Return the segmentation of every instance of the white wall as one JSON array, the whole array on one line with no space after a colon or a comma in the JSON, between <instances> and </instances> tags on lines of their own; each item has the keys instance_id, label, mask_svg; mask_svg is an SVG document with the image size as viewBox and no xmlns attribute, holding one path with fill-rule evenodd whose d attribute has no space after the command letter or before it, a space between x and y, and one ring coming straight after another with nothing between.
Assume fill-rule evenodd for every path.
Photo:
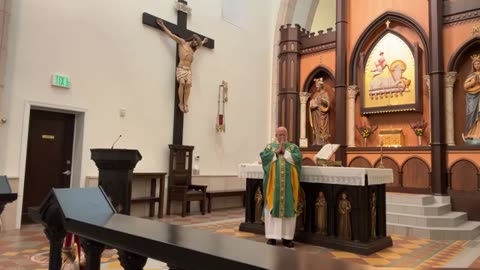
<instances>
[{"instance_id":1,"label":"white wall","mask_svg":"<svg viewBox=\"0 0 480 270\"><path fill-rule=\"evenodd\" d=\"M293 14L292 24L298 24L302 27L305 27L307 24L307 20L309 12L310 14L310 10L312 7L312 0L297 0L295 7L294 16Z\"/></svg>"},{"instance_id":2,"label":"white wall","mask_svg":"<svg viewBox=\"0 0 480 270\"><path fill-rule=\"evenodd\" d=\"M164 33L142 24L142 12L148 12L176 24L176 12L173 0L81 0L14 0L10 25L4 94L0 98L0 111L8 117L8 123L0 128L0 173L12 176L22 175L20 168L25 106L27 101L86 109L84 124L82 176L97 175L97 169L90 157L89 148L109 147L119 134L124 135L115 147L139 149L144 159L137 164L136 171L168 171L168 144L172 143L173 111L175 67L175 45ZM188 22L189 28L215 39L215 50L199 49L193 67L193 85L189 113L185 115L184 144L195 146L194 155L201 155L201 174L235 174L237 163L254 161L268 139L268 121L271 85L272 42L275 29L271 10L278 7L277 0L262 1L246 0L245 28L240 28L223 21L221 17L222 0L190 0L189 4L193 10ZM215 133L218 86L223 79L230 83L229 102L226 107L227 133L219 135ZM52 72L68 74L71 78L72 86L70 90L54 88L48 84ZM126 118L119 118L119 108L127 108Z\"/></svg>"},{"instance_id":3,"label":"white wall","mask_svg":"<svg viewBox=\"0 0 480 270\"><path fill-rule=\"evenodd\" d=\"M335 27L336 15L336 0L320 0L316 10L315 16L310 30L314 32L321 30L327 31L325 29L332 27L335 31L336 25Z\"/></svg>"}]
</instances>

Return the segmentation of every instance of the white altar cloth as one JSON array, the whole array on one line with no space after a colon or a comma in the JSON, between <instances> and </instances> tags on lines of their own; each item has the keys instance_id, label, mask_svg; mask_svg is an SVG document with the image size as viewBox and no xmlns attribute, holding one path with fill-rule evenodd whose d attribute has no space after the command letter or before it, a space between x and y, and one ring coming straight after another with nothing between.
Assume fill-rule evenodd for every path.
<instances>
[{"instance_id":1,"label":"white altar cloth","mask_svg":"<svg viewBox=\"0 0 480 270\"><path fill-rule=\"evenodd\" d=\"M340 185L366 186L368 178L368 185L375 185L393 183L393 173L392 169L366 168L342 167L331 167L309 166L302 166L301 182L312 183L337 184ZM263 179L263 169L261 164L238 164L238 177L242 178Z\"/></svg>"}]
</instances>

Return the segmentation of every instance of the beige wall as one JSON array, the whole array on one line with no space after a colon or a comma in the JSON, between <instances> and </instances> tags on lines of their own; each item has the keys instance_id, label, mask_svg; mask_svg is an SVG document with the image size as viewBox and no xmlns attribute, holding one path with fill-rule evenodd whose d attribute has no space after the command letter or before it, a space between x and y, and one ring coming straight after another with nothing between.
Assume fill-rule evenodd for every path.
<instances>
[{"instance_id":1,"label":"beige wall","mask_svg":"<svg viewBox=\"0 0 480 270\"><path fill-rule=\"evenodd\" d=\"M326 30L327 28L331 28L335 29L336 15L336 0L319 0L319 2L315 14L311 28L309 30L313 32L316 32L320 30Z\"/></svg>"},{"instance_id":2,"label":"beige wall","mask_svg":"<svg viewBox=\"0 0 480 270\"><path fill-rule=\"evenodd\" d=\"M317 67L321 66L328 69L335 75L335 49L328 50L305 55L302 55L300 59L300 91L303 91L306 81L308 77Z\"/></svg>"},{"instance_id":3,"label":"beige wall","mask_svg":"<svg viewBox=\"0 0 480 270\"><path fill-rule=\"evenodd\" d=\"M246 188L246 180L239 178L235 175L204 175L200 176L192 176L192 183L196 185L204 185L208 186L207 191L243 190ZM222 197L213 199L212 208L213 210L217 209L237 207L242 207L242 198L239 196L235 196L231 197ZM139 197L150 196L150 180L135 180L132 185L132 198ZM149 205L146 203L136 203L131 205L131 215L142 217L148 216L149 212ZM86 178L86 187L93 187L98 185L98 178L96 177L90 176ZM179 202L173 202L172 207L172 214L178 214L181 210ZM166 209L168 178L167 176L165 183L164 206L163 212L165 213ZM199 211L199 204L195 202L196 203L192 203L192 211ZM155 214L158 214L158 204L155 204ZM156 193L158 196L159 189L157 180L157 189Z\"/></svg>"},{"instance_id":4,"label":"beige wall","mask_svg":"<svg viewBox=\"0 0 480 270\"><path fill-rule=\"evenodd\" d=\"M374 0L365 0L361 1L355 0L347 0L346 10L347 14L347 63L350 63L350 59L352 51L359 37L371 22L384 13L388 11L402 13L400 14L405 14L410 17L420 25L428 35L429 24L428 17L428 0L407 1L401 0L384 0L380 1ZM415 7L413 9L412 7L414 3Z\"/></svg>"},{"instance_id":5,"label":"beige wall","mask_svg":"<svg viewBox=\"0 0 480 270\"><path fill-rule=\"evenodd\" d=\"M448 71L448 65L451 59L460 47L465 43L471 39L475 37L479 37L479 34L473 35L473 28L480 26L480 19L477 19L454 24L452 25L448 25L443 28L443 34L444 38L443 40L444 60L445 70Z\"/></svg>"},{"instance_id":6,"label":"beige wall","mask_svg":"<svg viewBox=\"0 0 480 270\"><path fill-rule=\"evenodd\" d=\"M2 226L1 226L3 231L5 231L12 230L16 228L16 220L17 214L18 198L16 201L7 204L3 212L0 217L0 219ZM8 177L8 180L13 193L17 193L19 184L18 178L16 178Z\"/></svg>"},{"instance_id":7,"label":"beige wall","mask_svg":"<svg viewBox=\"0 0 480 270\"><path fill-rule=\"evenodd\" d=\"M3 96L4 96L5 83L4 78L6 68L7 50L8 35L9 25L10 20L11 0L0 0L0 145L1 147L6 140L5 131L4 124L5 126L4 120L7 116L7 108L6 108ZM7 155L1 154L0 152L0 174L2 174L2 168L4 163Z\"/></svg>"},{"instance_id":8,"label":"beige wall","mask_svg":"<svg viewBox=\"0 0 480 270\"><path fill-rule=\"evenodd\" d=\"M25 114L26 103L30 102L85 111L83 145L76 151L81 153L77 168L78 179L99 173L90 158L89 148L109 147L119 134L124 135L115 147L138 149L143 156L135 171L166 171L168 164L168 144L172 143L173 109L175 77L175 44L159 31L142 25L142 12L148 12L171 22L176 22L175 1L152 1L146 0L126 1L120 5L114 0L92 0L74 1L52 0L39 1L17 0L13 2L8 44L9 52L6 65L5 90L0 98L1 107L9 122L0 126L0 173L19 177L19 196L23 193L23 170L28 118ZM246 1L245 22L243 29L222 20L222 0L190 0L189 4L193 10L188 22L189 28L215 39L215 50L201 49L196 53L193 68L193 86L189 112L184 118L184 144L195 146L194 155L201 155L201 173L214 175L235 174L238 163L254 161L268 139L268 122L271 88L274 23L278 1ZM218 87L222 80L229 82L229 102L226 107L226 134L215 134ZM54 88L48 84L53 71L70 75L72 86L69 90ZM126 118L119 117L119 108L126 108ZM79 180L73 186L83 186L83 180Z\"/></svg>"}]
</instances>

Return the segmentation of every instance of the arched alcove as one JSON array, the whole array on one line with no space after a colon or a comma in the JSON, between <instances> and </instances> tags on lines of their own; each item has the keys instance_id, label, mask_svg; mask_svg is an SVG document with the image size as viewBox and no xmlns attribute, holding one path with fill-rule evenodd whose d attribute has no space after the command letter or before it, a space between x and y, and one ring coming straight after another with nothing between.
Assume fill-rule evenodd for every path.
<instances>
[{"instance_id":1,"label":"arched alcove","mask_svg":"<svg viewBox=\"0 0 480 270\"><path fill-rule=\"evenodd\" d=\"M368 168L372 168L372 166L370 162L366 159L363 157L355 157L349 164L348 166L351 167Z\"/></svg>"},{"instance_id":2,"label":"arched alcove","mask_svg":"<svg viewBox=\"0 0 480 270\"><path fill-rule=\"evenodd\" d=\"M323 78L324 82L325 89L328 94L330 102L329 119L329 132L330 136L328 142L333 142L335 137L335 97L334 89L335 81L333 74L329 68L322 66L318 66L308 75L306 80L304 84L303 91L310 93L310 97L307 102L306 107L306 117L305 115L306 123L306 135L308 139L309 146L312 146L314 141L313 129L311 125L310 109L310 102L316 91L314 79L319 78Z\"/></svg>"},{"instance_id":3,"label":"arched alcove","mask_svg":"<svg viewBox=\"0 0 480 270\"><path fill-rule=\"evenodd\" d=\"M401 173L400 168L396 161L393 159L389 157L383 157L382 163L384 168L388 168L392 169L393 173L393 177L394 179L393 183L389 184L387 184L387 186L400 187L401 185L401 181L400 177ZM381 160L379 159L378 159L375 164L374 168L379 168Z\"/></svg>"},{"instance_id":4,"label":"arched alcove","mask_svg":"<svg viewBox=\"0 0 480 270\"><path fill-rule=\"evenodd\" d=\"M430 169L426 162L422 159L418 157L412 157L406 160L402 166L402 185L404 188L408 188L421 189L426 190L431 189L431 179Z\"/></svg>"},{"instance_id":5,"label":"arched alcove","mask_svg":"<svg viewBox=\"0 0 480 270\"><path fill-rule=\"evenodd\" d=\"M480 221L480 213L477 208L480 204L480 181L479 168L472 160L462 159L453 163L449 170L449 194L451 198L452 210L462 212L466 212L469 220L473 220Z\"/></svg>"},{"instance_id":6,"label":"arched alcove","mask_svg":"<svg viewBox=\"0 0 480 270\"><path fill-rule=\"evenodd\" d=\"M474 37L459 47L451 58L448 65L448 70L457 72L457 78L453 88L454 116L454 140L456 145L460 145L464 144L462 133L466 134L467 133L465 129L466 125L466 93L464 87L464 83L468 76L472 71L472 61L471 56L475 54L480 54L480 37Z\"/></svg>"},{"instance_id":7,"label":"arched alcove","mask_svg":"<svg viewBox=\"0 0 480 270\"><path fill-rule=\"evenodd\" d=\"M450 171L450 188L454 191L476 192L479 188L478 184L479 172L477 166L472 162L468 160L463 159L456 162L451 166Z\"/></svg>"}]
</instances>

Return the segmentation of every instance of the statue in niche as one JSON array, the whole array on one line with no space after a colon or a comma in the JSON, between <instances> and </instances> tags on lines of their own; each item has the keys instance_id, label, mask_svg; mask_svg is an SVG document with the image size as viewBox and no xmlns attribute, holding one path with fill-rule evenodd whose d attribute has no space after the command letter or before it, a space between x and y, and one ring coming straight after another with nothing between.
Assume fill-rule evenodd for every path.
<instances>
[{"instance_id":1,"label":"statue in niche","mask_svg":"<svg viewBox=\"0 0 480 270\"><path fill-rule=\"evenodd\" d=\"M480 124L478 121L479 110L480 88L480 55L475 54L471 56L472 62L472 71L467 77L464 83L464 88L466 92L466 120L465 131L464 140L466 144L480 144Z\"/></svg>"},{"instance_id":2,"label":"statue in niche","mask_svg":"<svg viewBox=\"0 0 480 270\"><path fill-rule=\"evenodd\" d=\"M338 227L338 234L339 238L346 240L351 240L352 238L352 234L350 216L351 208L352 210L351 204L347 198L347 194L344 192L342 192L341 197L338 204L338 220L339 218Z\"/></svg>"},{"instance_id":3,"label":"statue in niche","mask_svg":"<svg viewBox=\"0 0 480 270\"><path fill-rule=\"evenodd\" d=\"M263 207L263 198L262 193L260 187L258 187L255 193L255 217L254 222L256 223L260 223L262 222L261 217L262 219Z\"/></svg>"},{"instance_id":4,"label":"statue in niche","mask_svg":"<svg viewBox=\"0 0 480 270\"><path fill-rule=\"evenodd\" d=\"M371 239L373 240L377 238L376 231L376 223L377 213L376 202L377 200L375 191L374 193L373 191L370 203L371 221Z\"/></svg>"},{"instance_id":5,"label":"statue in niche","mask_svg":"<svg viewBox=\"0 0 480 270\"><path fill-rule=\"evenodd\" d=\"M300 188L298 202L297 209L296 228L298 228L298 230L304 230L304 225L306 222L305 208L306 206L306 197L303 188Z\"/></svg>"},{"instance_id":6,"label":"statue in niche","mask_svg":"<svg viewBox=\"0 0 480 270\"><path fill-rule=\"evenodd\" d=\"M316 213L317 233L319 233L323 235L327 235L327 202L323 192L319 192L318 196L317 197L315 205Z\"/></svg>"},{"instance_id":7,"label":"statue in niche","mask_svg":"<svg viewBox=\"0 0 480 270\"><path fill-rule=\"evenodd\" d=\"M309 121L312 128L313 134L313 145L323 145L327 143L328 137L330 137L329 130L329 121L330 99L328 94L326 90L325 90L323 78L314 79L316 90L317 90L311 98L309 105Z\"/></svg>"}]
</instances>

